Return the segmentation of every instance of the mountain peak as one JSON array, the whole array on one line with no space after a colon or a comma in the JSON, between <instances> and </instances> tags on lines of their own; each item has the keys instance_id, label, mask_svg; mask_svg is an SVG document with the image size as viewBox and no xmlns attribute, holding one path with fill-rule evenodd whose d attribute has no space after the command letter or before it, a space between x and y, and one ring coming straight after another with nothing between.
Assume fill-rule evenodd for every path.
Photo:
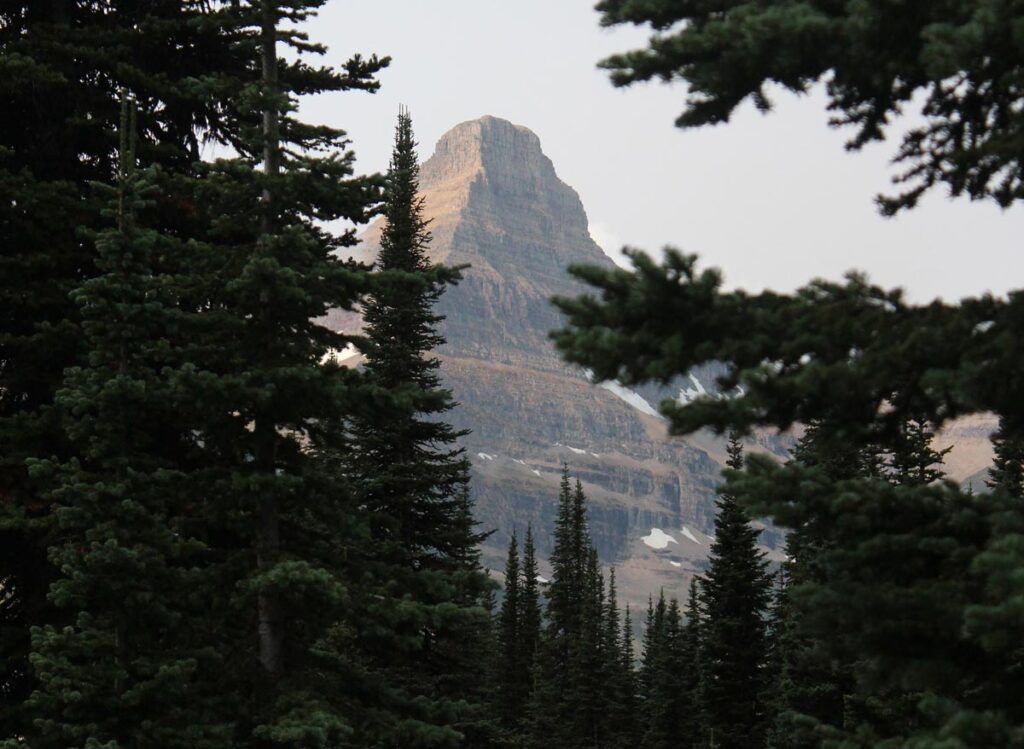
<instances>
[{"instance_id":1,"label":"mountain peak","mask_svg":"<svg viewBox=\"0 0 1024 749\"><path fill-rule=\"evenodd\" d=\"M554 173L552 164L543 154L538 136L526 127L514 124L507 120L489 115L485 115L479 118L463 122L453 127L440 137L430 161L442 166L470 166L487 170L500 169L510 164L510 160L522 160L536 166L549 168ZM425 172L430 172L430 167L424 165Z\"/></svg>"},{"instance_id":2,"label":"mountain peak","mask_svg":"<svg viewBox=\"0 0 1024 749\"><path fill-rule=\"evenodd\" d=\"M421 167L420 190L433 239L428 250L432 262L467 266L462 283L444 293L437 310L446 317L441 329L449 343L444 353L516 365L528 360L531 366L558 372L566 369L548 339L548 332L563 323L549 298L578 294L584 289L567 274L567 265L577 262L611 266L611 261L589 235L587 217L578 194L558 177L536 134L527 128L489 115L457 124L440 137L433 154ZM383 220L377 221L363 236L356 258L372 262L378 249Z\"/></svg>"},{"instance_id":3,"label":"mountain peak","mask_svg":"<svg viewBox=\"0 0 1024 749\"><path fill-rule=\"evenodd\" d=\"M551 160L544 154L538 136L528 128L491 115L463 122L448 130L437 142L434 153L421 167L421 189L427 199L427 210L435 222L435 232L449 220L459 221L465 218L466 209L472 200L475 213L496 216L524 212L540 212L549 218L552 227L570 246L579 243L579 234L587 235L587 221L585 211L577 193L558 178Z\"/></svg>"},{"instance_id":4,"label":"mountain peak","mask_svg":"<svg viewBox=\"0 0 1024 749\"><path fill-rule=\"evenodd\" d=\"M452 127L441 137L438 143L439 150L446 141L458 144L474 140L479 144L490 144L502 142L509 143L519 140L520 145L526 144L540 151L540 141L536 134L527 127L513 123L508 120L488 114L472 120L467 120Z\"/></svg>"}]
</instances>

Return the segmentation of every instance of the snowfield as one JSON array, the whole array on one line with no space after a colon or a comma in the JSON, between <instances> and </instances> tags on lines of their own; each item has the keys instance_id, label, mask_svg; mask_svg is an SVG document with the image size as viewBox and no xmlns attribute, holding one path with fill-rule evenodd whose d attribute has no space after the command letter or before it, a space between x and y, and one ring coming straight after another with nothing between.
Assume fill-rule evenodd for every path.
<instances>
[{"instance_id":1,"label":"snowfield","mask_svg":"<svg viewBox=\"0 0 1024 749\"><path fill-rule=\"evenodd\" d=\"M644 543L651 548L659 550L666 549L669 543L674 543L678 545L678 541L658 528L652 528L650 534L641 538Z\"/></svg>"}]
</instances>

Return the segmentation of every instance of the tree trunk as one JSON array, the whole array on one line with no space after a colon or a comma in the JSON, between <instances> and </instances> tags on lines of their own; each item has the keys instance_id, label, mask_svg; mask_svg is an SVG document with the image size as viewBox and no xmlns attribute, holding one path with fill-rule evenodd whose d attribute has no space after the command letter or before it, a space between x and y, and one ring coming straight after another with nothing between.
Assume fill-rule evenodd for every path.
<instances>
[{"instance_id":1,"label":"tree trunk","mask_svg":"<svg viewBox=\"0 0 1024 749\"><path fill-rule=\"evenodd\" d=\"M284 614L281 599L277 594L262 592L258 595L259 635L259 659L266 672L276 676L284 670ZM260 525L258 563L261 568L273 565L277 560L280 548L280 520L276 497L270 493L259 497ZM261 36L262 56L262 79L264 91L277 93L278 73L276 50L276 3L271 0L263 0ZM264 175L270 179L279 173L279 113L274 105L266 104L263 114L264 157ZM274 474L276 429L267 416L256 420L255 433L257 441L257 464L260 470ZM263 232L265 238L274 230L272 196L268 185L262 195L264 205ZM265 306L262 314L270 315L270 301L268 293L262 292L261 301ZM270 325L264 327L270 335Z\"/></svg>"}]
</instances>

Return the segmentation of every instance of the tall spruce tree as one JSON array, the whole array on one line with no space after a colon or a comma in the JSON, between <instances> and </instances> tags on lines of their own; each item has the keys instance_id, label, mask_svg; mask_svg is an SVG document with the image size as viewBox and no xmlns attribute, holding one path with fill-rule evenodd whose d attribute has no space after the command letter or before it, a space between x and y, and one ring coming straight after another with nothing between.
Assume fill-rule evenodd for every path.
<instances>
[{"instance_id":1,"label":"tall spruce tree","mask_svg":"<svg viewBox=\"0 0 1024 749\"><path fill-rule=\"evenodd\" d=\"M699 749L703 747L704 729L706 722L703 707L702 691L704 682L702 652L702 640L704 624L700 607L700 597L698 580L695 575L690 582L685 610L685 620L681 638L680 653L681 684L679 688L680 707L679 712L680 749Z\"/></svg>"},{"instance_id":2,"label":"tall spruce tree","mask_svg":"<svg viewBox=\"0 0 1024 749\"><path fill-rule=\"evenodd\" d=\"M313 219L364 221L377 198L376 180L351 179L351 157L337 131L305 125L290 115L297 95L313 91L374 89L373 75L384 61L353 59L342 74L297 62L278 65L278 39L306 52L323 52L296 31L279 32L281 16L301 22L319 3L148 4L120 6L67 1L11 12L3 61L36 59L42 87L25 89L27 111L51 113L54 137L33 133L64 153L26 148L13 164L23 181L41 167L39 185L61 183L64 217L47 225L52 250L46 282L59 298L76 284L83 301L114 293L129 272L140 274L140 287L152 290L150 334L167 333L139 349L138 320L115 319L122 326L124 378L105 382L92 359L67 370L66 392L72 418L48 406L57 379L82 350L111 347L96 317L87 335L75 336L76 311L55 303L38 316L23 305L3 334L4 364L18 381L48 373L34 399L23 400L17 384L2 426L4 444L16 419L41 437L4 456L20 495L3 509L16 512L14 531L30 556L48 545L65 564L47 587L48 570L39 566L33 597L48 588L53 609L22 605L18 627L37 625L32 662L39 664L39 683L11 735L35 737L34 744L67 746L68 735L93 745L111 732L135 731L140 743L177 731L203 745L205 726L229 723L234 744L320 745L344 736L350 716L337 693L326 689L317 647L341 608L339 529L348 529L335 486L314 461L319 425L339 421L348 374L318 364L326 350L345 342L311 321L333 306L352 305L363 273L332 256L352 235L332 236L313 224ZM121 279L110 274L107 237L96 266L73 230L97 225L96 202L78 198L86 179L109 178L115 145L109 139L113 94L122 80L139 103L139 157L168 168L146 223L169 232L140 235L134 251L157 269L151 279L127 251ZM108 543L86 556L92 542L113 532L105 510L88 505L108 491L126 493L138 511L116 543L135 533L160 557L125 595L148 606L148 622L183 620L180 595L197 615L175 636L164 639L169 668L149 674L141 660L157 646L159 636L141 637L103 591L118 589L105 578L141 562ZM24 512L40 489L20 481L28 455L55 455L63 467L77 448L82 453L54 475L53 494L68 504L59 534L33 536L37 523ZM125 445L105 432L82 447L82 437L120 417L100 396L132 382L152 385L148 400L135 391L125 406L162 414L127 455L114 454ZM111 702L131 681L139 712L114 723L70 709L53 722L52 700L77 700L80 686L92 705ZM160 706L155 678L166 678L170 694L195 681L162 725L146 726L142 717ZM38 324L75 341L75 350L54 346L43 369L25 347L43 342L30 328ZM193 539L205 548L198 585L184 584L178 568ZM198 144L204 137L230 147L237 158L199 164ZM109 627L114 623L132 633L114 637L118 663L134 657L130 672L109 674ZM100 659L91 671L79 669L82 643L74 628L95 636ZM143 591L161 575L169 586L153 601ZM160 462L146 453L162 429ZM124 476L106 486L99 477L116 468ZM187 251L167 252L170 232ZM19 578L13 585L25 603L26 584ZM207 694L236 695L233 701L204 699ZM161 480L178 479L162 498ZM195 312L201 320L194 327L182 321ZM49 100L44 108L30 106L37 96ZM223 663L216 673L200 664ZM59 137L70 124L76 137ZM66 84L73 95L53 95ZM128 295L125 310L139 303Z\"/></svg>"},{"instance_id":3,"label":"tall spruce tree","mask_svg":"<svg viewBox=\"0 0 1024 749\"><path fill-rule=\"evenodd\" d=\"M852 693L845 699L843 725L844 733L849 736L869 736L876 742L904 737L915 733L920 723L918 706L923 696L920 692L909 691L901 685L878 685L870 673L871 666L857 660L850 664L850 672L860 677ZM934 433L928 424L917 419L909 418L902 423L886 457L886 479L895 486L924 487L944 478L943 459L951 450L952 446L936 451L932 446Z\"/></svg>"},{"instance_id":4,"label":"tall spruce tree","mask_svg":"<svg viewBox=\"0 0 1024 749\"><path fill-rule=\"evenodd\" d=\"M641 699L645 706L644 710L649 710L650 697L652 693L651 678L654 673L654 667L660 647L659 643L664 631L663 623L665 607L664 591L660 589L657 606L652 596L648 595L648 604L644 622L643 634L641 642L641 649L640 670L638 676Z\"/></svg>"},{"instance_id":5,"label":"tall spruce tree","mask_svg":"<svg viewBox=\"0 0 1024 749\"><path fill-rule=\"evenodd\" d=\"M533 678L532 673L541 634L542 614L539 585L539 572L532 526L528 524L525 538L521 571L522 579L520 584L521 614L519 629L522 668L526 683L525 688L527 696L532 689Z\"/></svg>"},{"instance_id":6,"label":"tall spruce tree","mask_svg":"<svg viewBox=\"0 0 1024 749\"><path fill-rule=\"evenodd\" d=\"M607 702L605 671L606 654L603 647L604 585L596 548L587 543L580 594L580 606L579 629L570 645L570 655L567 674L569 691L564 702L572 721L567 725L569 746L603 746L608 739ZM577 508L583 503L581 486L578 481L573 503Z\"/></svg>"},{"instance_id":7,"label":"tall spruce tree","mask_svg":"<svg viewBox=\"0 0 1024 749\"><path fill-rule=\"evenodd\" d=\"M517 741L521 744L526 744L529 739L532 723L532 712L535 706L534 697L540 676L540 668L538 661L541 646L543 613L541 601L539 572L532 526L528 525L526 534L521 568L519 640L521 692L524 698L520 713L517 717Z\"/></svg>"},{"instance_id":8,"label":"tall spruce tree","mask_svg":"<svg viewBox=\"0 0 1024 749\"><path fill-rule=\"evenodd\" d=\"M668 602L661 590L657 603L649 606L644 642L641 676L643 691L642 707L643 745L661 749L668 749L675 746L679 738L677 724L682 716L677 711L680 694L679 690L681 674L677 662L680 626L678 605L674 601Z\"/></svg>"},{"instance_id":9,"label":"tall spruce tree","mask_svg":"<svg viewBox=\"0 0 1024 749\"><path fill-rule=\"evenodd\" d=\"M26 704L28 713L39 717L27 737L34 746L218 747L230 741L232 729L215 676L222 665L216 649L202 637L204 607L196 593L207 585L203 568L207 547L188 527L193 498L181 490L187 441L174 406L182 394L162 370L180 365L180 353L167 345L175 331L191 328L192 316L178 308L172 278L160 270L160 256L189 252L181 242L144 225L163 186L158 170L135 171L135 112L126 95L122 103L120 162L116 187L103 187L112 226L97 235L96 274L72 294L81 311L85 365L68 369L55 401L64 414L69 441L78 455L70 461L39 461L31 465L34 475L49 483L62 543L51 549L51 560L61 572L49 590L49 599L69 624L38 624L33 637L33 660L40 684Z\"/></svg>"},{"instance_id":10,"label":"tall spruce tree","mask_svg":"<svg viewBox=\"0 0 1024 749\"><path fill-rule=\"evenodd\" d=\"M636 658L632 614L628 602L623 614L621 637L619 649L618 666L621 682L621 688L612 712L613 727L612 736L613 745L625 749L634 746L640 729L638 681L635 665Z\"/></svg>"},{"instance_id":11,"label":"tall spruce tree","mask_svg":"<svg viewBox=\"0 0 1024 749\"><path fill-rule=\"evenodd\" d=\"M758 531L750 526L750 518L737 502L727 483L719 491L714 536L709 558L709 567L702 584L705 621L702 640L703 710L707 734L714 746L728 749L763 745L765 716L762 702L767 651L766 620L770 589L770 579L764 553L757 548ZM742 445L734 434L729 438L727 467L735 472L743 468Z\"/></svg>"},{"instance_id":12,"label":"tall spruce tree","mask_svg":"<svg viewBox=\"0 0 1024 749\"><path fill-rule=\"evenodd\" d=\"M607 676L613 667L610 660L622 664L622 647L618 637L610 644L609 633L617 629L618 612L614 626L607 622L610 612L596 550L592 543L587 523L586 496L579 480L573 488L566 466L561 482L554 548L551 556L552 578L547 590L546 620L535 659L534 686L529 702L528 721L528 745L540 748L553 745L568 748L614 746L616 727L611 722Z\"/></svg>"},{"instance_id":13,"label":"tall spruce tree","mask_svg":"<svg viewBox=\"0 0 1024 749\"><path fill-rule=\"evenodd\" d=\"M649 606L640 677L641 688L640 715L635 724L644 745L667 748L703 746L698 686L699 676L696 660L698 644L694 638L697 624L695 619L684 624L681 609L676 599L666 600L662 590L656 605Z\"/></svg>"},{"instance_id":14,"label":"tall spruce tree","mask_svg":"<svg viewBox=\"0 0 1024 749\"><path fill-rule=\"evenodd\" d=\"M547 589L544 624L533 668L533 685L527 713L528 745L534 749L541 749L550 743L565 738L567 721L571 719L570 711L565 707L567 682L566 676L571 650L571 644L576 634L578 586L577 561L573 553L573 497L568 466L563 466L557 503L557 512L554 531L554 545L550 558L552 573Z\"/></svg>"},{"instance_id":15,"label":"tall spruce tree","mask_svg":"<svg viewBox=\"0 0 1024 749\"><path fill-rule=\"evenodd\" d=\"M622 628L621 613L618 606L615 568L610 568L608 578L607 594L604 601L601 644L602 687L600 693L604 702L602 707L606 745L611 747L624 746L636 738L633 728L634 713L631 662L624 660L622 656L625 633Z\"/></svg>"},{"instance_id":16,"label":"tall spruce tree","mask_svg":"<svg viewBox=\"0 0 1024 749\"><path fill-rule=\"evenodd\" d=\"M529 731L532 699L536 680L537 650L541 635L542 613L540 599L537 562L532 527L528 526L521 559L517 549L517 537L515 533L511 536L505 572L506 585L505 594L498 619L498 641L495 649L497 664L490 710L500 719L504 731L503 744L518 746L526 742Z\"/></svg>"},{"instance_id":17,"label":"tall spruce tree","mask_svg":"<svg viewBox=\"0 0 1024 749\"><path fill-rule=\"evenodd\" d=\"M546 623L545 634L549 644L558 644L556 656L560 659L557 666L564 667L567 656L569 638L577 631L582 583L582 569L583 561L580 554L580 541L587 530L575 527L580 518L575 511L575 498L569 476L568 467L564 465L560 485L556 522L554 532L554 546L551 554L552 578L547 591Z\"/></svg>"},{"instance_id":18,"label":"tall spruce tree","mask_svg":"<svg viewBox=\"0 0 1024 749\"><path fill-rule=\"evenodd\" d=\"M229 17L212 3L120 3L61 0L57 2L9 2L0 7L0 96L7 111L19 113L0 122L0 310L0 531L0 576L4 588L0 607L0 735L20 735L29 716L19 716L19 706L34 687L29 630L34 626L66 624L68 618L46 598L55 570L47 560L48 550L64 542L45 495L51 487L30 475L27 465L33 459L71 460L76 450L68 439L63 411L53 405L66 368L86 365L86 336L80 331L80 307L70 293L97 272L95 232L108 228L106 199L91 183L113 184L117 174L119 101L123 87L133 96L138 110L137 151L142 162L178 173L192 172L203 138L225 143L238 123L232 105L209 95L216 79L240 73L251 61L238 54ZM169 179L161 187L160 209L145 218L156 231L170 230L180 237L191 230L192 199Z\"/></svg>"},{"instance_id":19,"label":"tall spruce tree","mask_svg":"<svg viewBox=\"0 0 1024 749\"><path fill-rule=\"evenodd\" d=\"M362 411L352 417L349 473L360 488L360 501L371 517L371 540L363 557L379 587L379 600L370 604L378 627L396 635L373 646L372 660L386 677L394 701L407 712L407 720L377 725L384 742L423 742L431 735L449 735L451 742L473 730L481 699L474 684L479 663L485 658L484 645L473 637L483 613L477 604L488 583L479 567L477 546L484 536L475 530L468 492L468 462L457 442L462 435L443 419L454 404L450 392L441 386L434 349L445 342L435 328L442 318L432 310L447 284L458 279L458 271L433 264L426 253L430 239L419 189L419 170L410 114L403 110L399 115L392 157L386 180L383 232L372 290L363 307L365 334L359 344L366 357L365 371L370 385L379 395L379 407Z\"/></svg>"},{"instance_id":20,"label":"tall spruce tree","mask_svg":"<svg viewBox=\"0 0 1024 749\"><path fill-rule=\"evenodd\" d=\"M783 657L787 629L785 597L787 576L785 562L775 572L772 579L772 592L767 631L767 650L762 701L765 711L765 747L776 747L779 742L777 728L780 724L779 717L784 708L783 695L784 662Z\"/></svg>"},{"instance_id":21,"label":"tall spruce tree","mask_svg":"<svg viewBox=\"0 0 1024 749\"><path fill-rule=\"evenodd\" d=\"M197 444L206 470L189 489L207 498L203 508L206 532L216 541L214 591L209 622L229 663L224 684L243 696L236 729L242 743L281 746L324 746L339 743L357 729L364 713L350 709L361 687L350 683L328 644L351 607L345 550L353 545L355 501L324 459L353 401L356 374L322 360L349 340L315 322L329 309L351 307L368 285L365 270L338 258L337 250L355 241L351 231L333 236L317 223L328 219L364 223L378 204L378 179L353 176L352 155L340 130L305 123L296 116L297 97L311 91L375 90L381 60L353 57L341 71L280 59L280 44L300 54L325 52L320 46L307 44L301 31L283 28L305 20L323 3L316 0L252 0L225 9L234 24L238 48L252 63L243 75L221 81L220 94L238 101L239 119L234 156L207 165L194 197L210 224L205 238L210 250L195 267L192 294L206 308L207 328L194 344L194 362L174 375L191 389ZM227 599L223 590L239 591Z\"/></svg>"},{"instance_id":22,"label":"tall spruce tree","mask_svg":"<svg viewBox=\"0 0 1024 749\"><path fill-rule=\"evenodd\" d=\"M523 602L521 594L520 562L516 535L514 531L509 543L505 573L504 595L499 616L499 662L497 684L498 701L496 710L505 728L516 731L523 716L527 694L523 689L529 685L523 678L525 672L522 649Z\"/></svg>"}]
</instances>

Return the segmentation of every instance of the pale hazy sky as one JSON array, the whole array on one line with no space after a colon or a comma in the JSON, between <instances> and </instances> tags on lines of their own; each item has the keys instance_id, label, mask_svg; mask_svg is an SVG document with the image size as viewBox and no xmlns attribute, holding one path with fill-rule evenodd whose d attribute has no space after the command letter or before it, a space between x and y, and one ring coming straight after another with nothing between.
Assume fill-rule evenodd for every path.
<instances>
[{"instance_id":1,"label":"pale hazy sky","mask_svg":"<svg viewBox=\"0 0 1024 749\"><path fill-rule=\"evenodd\" d=\"M849 269L866 270L877 284L903 287L919 302L938 296L949 299L1024 286L1024 205L1003 212L996 205L932 195L918 208L895 219L880 218L873 204L874 194L887 190L896 138L851 155L842 148L848 132L828 128L823 95L777 95L775 112L764 117L747 105L727 126L681 131L671 124L682 107L683 87L653 84L615 90L595 64L610 53L642 45L647 33L631 28L601 29L589 0L330 0L309 29L313 38L330 46L327 62L339 65L352 51L392 55L377 95L357 93L316 97L302 106L307 117L346 129L353 140L361 171L385 170L399 103L410 107L422 158L429 156L438 137L456 123L490 113L534 130L561 178L578 191L588 214L592 235L611 255L624 243L654 252L668 243L700 255L703 263L721 267L730 286L791 290L815 276L836 279Z\"/></svg>"}]
</instances>

